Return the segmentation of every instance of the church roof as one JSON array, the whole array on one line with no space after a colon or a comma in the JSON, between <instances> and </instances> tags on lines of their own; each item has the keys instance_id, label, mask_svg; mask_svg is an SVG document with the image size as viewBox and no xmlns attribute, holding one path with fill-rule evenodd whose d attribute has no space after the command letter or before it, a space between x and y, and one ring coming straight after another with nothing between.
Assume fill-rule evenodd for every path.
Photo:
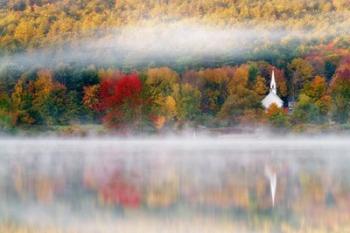
<instances>
[{"instance_id":1,"label":"church roof","mask_svg":"<svg viewBox=\"0 0 350 233\"><path fill-rule=\"evenodd\" d=\"M266 108L266 109L270 107L270 105L274 103L275 104L279 107L281 108L283 105L283 100L277 95L273 92L270 92L262 101L263 106Z\"/></svg>"}]
</instances>

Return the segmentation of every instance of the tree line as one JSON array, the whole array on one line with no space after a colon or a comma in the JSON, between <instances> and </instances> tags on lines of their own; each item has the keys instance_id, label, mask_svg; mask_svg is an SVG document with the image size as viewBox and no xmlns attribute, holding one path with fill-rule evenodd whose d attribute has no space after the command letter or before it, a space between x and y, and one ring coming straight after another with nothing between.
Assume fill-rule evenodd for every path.
<instances>
[{"instance_id":1,"label":"tree line","mask_svg":"<svg viewBox=\"0 0 350 233\"><path fill-rule=\"evenodd\" d=\"M2 129L30 128L34 126L47 127L76 124L104 124L107 128L120 131L139 131L156 132L166 129L180 129L187 126L224 127L241 125L258 126L268 125L278 128L298 128L309 124L320 125L334 123L345 124L349 122L350 106L350 56L327 57L315 52L308 56L293 59L284 67L280 68L263 61L249 61L240 65L214 67L177 71L169 67L151 67L127 72L114 68L103 68L94 66L80 67L63 65L54 69L40 68L29 70L22 70L14 65L3 65L0 74L0 123ZM263 109L261 101L268 93L272 69L275 71L279 97L283 99L285 104L283 108L272 105L268 110Z\"/></svg>"}]
</instances>

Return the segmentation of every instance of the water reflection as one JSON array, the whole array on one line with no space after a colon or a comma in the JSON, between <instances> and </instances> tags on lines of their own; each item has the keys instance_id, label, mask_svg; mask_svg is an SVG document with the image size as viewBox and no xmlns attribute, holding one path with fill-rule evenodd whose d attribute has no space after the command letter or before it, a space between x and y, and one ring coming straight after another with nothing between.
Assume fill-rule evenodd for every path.
<instances>
[{"instance_id":1,"label":"water reflection","mask_svg":"<svg viewBox=\"0 0 350 233\"><path fill-rule=\"evenodd\" d=\"M48 232L233 232L345 232L350 229L350 171L348 167L350 160L350 148L345 139L332 140L326 139L263 140L262 139L229 139L114 140L0 140L0 210L1 232Z\"/></svg>"}]
</instances>

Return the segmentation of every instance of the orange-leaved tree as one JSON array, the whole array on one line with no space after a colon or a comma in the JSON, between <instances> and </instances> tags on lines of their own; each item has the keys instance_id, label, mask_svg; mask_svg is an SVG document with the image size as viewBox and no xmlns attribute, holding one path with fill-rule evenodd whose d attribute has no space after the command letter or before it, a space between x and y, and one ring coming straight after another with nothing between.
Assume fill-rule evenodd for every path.
<instances>
[{"instance_id":1,"label":"orange-leaved tree","mask_svg":"<svg viewBox=\"0 0 350 233\"><path fill-rule=\"evenodd\" d=\"M288 119L287 114L285 110L280 108L274 103L270 105L270 106L267 110L266 114L267 118L271 125L277 128L282 128L287 126L288 124Z\"/></svg>"}]
</instances>

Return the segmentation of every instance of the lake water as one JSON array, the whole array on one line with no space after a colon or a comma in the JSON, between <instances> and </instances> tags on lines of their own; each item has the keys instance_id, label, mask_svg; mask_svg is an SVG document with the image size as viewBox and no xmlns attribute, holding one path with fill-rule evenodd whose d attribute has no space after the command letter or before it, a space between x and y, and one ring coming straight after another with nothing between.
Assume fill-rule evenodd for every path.
<instances>
[{"instance_id":1,"label":"lake water","mask_svg":"<svg viewBox=\"0 0 350 233\"><path fill-rule=\"evenodd\" d=\"M176 137L163 139L53 139L0 139L0 232L46 232L106 233L111 232L135 233L162 232L311 232L350 232L350 140L346 138L276 138L232 136L213 138Z\"/></svg>"}]
</instances>

